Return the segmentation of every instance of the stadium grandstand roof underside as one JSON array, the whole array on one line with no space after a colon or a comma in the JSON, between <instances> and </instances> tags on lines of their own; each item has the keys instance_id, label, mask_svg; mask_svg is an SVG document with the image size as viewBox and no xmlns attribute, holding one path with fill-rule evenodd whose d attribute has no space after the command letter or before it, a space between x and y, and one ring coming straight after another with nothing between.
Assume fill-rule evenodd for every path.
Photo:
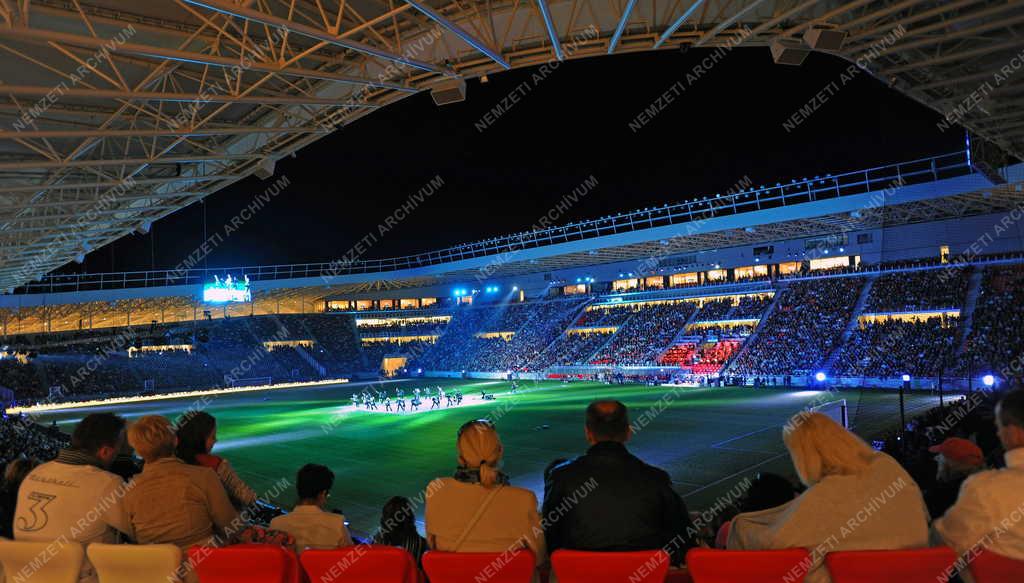
<instances>
[{"instance_id":1,"label":"stadium grandstand roof underside","mask_svg":"<svg viewBox=\"0 0 1024 583\"><path fill-rule=\"evenodd\" d=\"M970 169L964 152L838 175L830 175L718 197L711 197L544 230L517 234L407 257L344 265L327 263L223 269L48 276L0 298L0 325L7 334L55 331L201 319L205 310L213 310L214 316L311 312L323 310L325 301L339 296L471 282L527 274L550 273L623 261L642 263L654 260L668 266L678 254L876 229L1021 210L1024 203L1024 163L1000 169L1005 182L993 183L987 175ZM201 302L203 284L227 273L252 280L252 302L217 305Z\"/></svg>"},{"instance_id":2,"label":"stadium grandstand roof underside","mask_svg":"<svg viewBox=\"0 0 1024 583\"><path fill-rule=\"evenodd\" d=\"M299 0L295 2L204 0L150 2L41 0L0 1L1 80L0 181L0 290L17 287L133 231L237 181L379 107L446 82L549 61L655 49L761 47L780 42L800 43L810 29L826 28L846 33L839 57L861 65L895 89L932 108L996 146L994 158L1024 153L1024 73L1024 15L1021 1L829 0L682 0L678 2L571 0L456 2L429 0Z\"/></svg>"}]
</instances>

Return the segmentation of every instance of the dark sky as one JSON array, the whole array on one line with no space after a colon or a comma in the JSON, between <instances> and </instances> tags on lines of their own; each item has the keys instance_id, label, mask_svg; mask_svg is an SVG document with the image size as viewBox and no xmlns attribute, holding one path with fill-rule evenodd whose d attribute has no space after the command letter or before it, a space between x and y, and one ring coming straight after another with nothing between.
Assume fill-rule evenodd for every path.
<instances>
[{"instance_id":1,"label":"dark sky","mask_svg":"<svg viewBox=\"0 0 1024 583\"><path fill-rule=\"evenodd\" d=\"M488 83L469 81L466 102L437 108L427 93L417 94L353 123L277 164L277 176L287 176L291 184L225 240L207 258L210 267L326 261L339 257L433 177L440 175L446 184L364 253L367 259L403 255L527 229L555 202L592 174L599 186L568 212L562 223L724 191L747 175L756 185L820 174L853 170L959 150L963 145L963 132L937 130L938 115L862 73L839 90L791 133L782 123L832 81L839 84L847 63L824 54L811 54L802 67L775 66L766 47L735 50L684 91L639 132L628 125L659 96L685 77L710 51L668 51L586 59L563 63L538 81L533 68L491 75ZM68 266L67 271L117 271L176 267L203 239L203 204L195 204L154 224L150 235L132 235L90 254L83 266ZM213 233L273 182L249 178L206 199L208 233ZM482 133L474 124L518 88L519 102Z\"/></svg>"}]
</instances>

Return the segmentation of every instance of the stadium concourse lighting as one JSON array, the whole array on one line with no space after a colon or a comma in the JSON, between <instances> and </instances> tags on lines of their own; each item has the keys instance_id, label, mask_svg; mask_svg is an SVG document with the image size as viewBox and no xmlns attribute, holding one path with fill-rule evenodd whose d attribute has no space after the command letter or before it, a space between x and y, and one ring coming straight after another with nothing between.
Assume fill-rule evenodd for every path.
<instances>
[{"instance_id":1,"label":"stadium concourse lighting","mask_svg":"<svg viewBox=\"0 0 1024 583\"><path fill-rule=\"evenodd\" d=\"M982 377L983 384L987 387L992 387L995 383L995 377L991 374L987 374Z\"/></svg>"},{"instance_id":2,"label":"stadium concourse lighting","mask_svg":"<svg viewBox=\"0 0 1024 583\"><path fill-rule=\"evenodd\" d=\"M908 374L903 374L902 377L901 376L903 382L908 382L911 380L911 376Z\"/></svg>"},{"instance_id":3,"label":"stadium concourse lighting","mask_svg":"<svg viewBox=\"0 0 1024 583\"><path fill-rule=\"evenodd\" d=\"M820 371L816 373L814 377L817 382L824 382L827 378L827 376L825 372Z\"/></svg>"}]
</instances>

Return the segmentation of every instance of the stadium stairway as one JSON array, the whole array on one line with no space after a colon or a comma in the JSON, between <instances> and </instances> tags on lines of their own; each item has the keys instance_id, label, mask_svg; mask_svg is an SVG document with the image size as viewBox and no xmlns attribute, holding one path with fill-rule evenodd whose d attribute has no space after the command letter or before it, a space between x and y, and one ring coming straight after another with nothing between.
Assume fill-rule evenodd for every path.
<instances>
[{"instance_id":1,"label":"stadium stairway","mask_svg":"<svg viewBox=\"0 0 1024 583\"><path fill-rule=\"evenodd\" d=\"M540 360L561 341L568 334L568 330L574 326L574 325L589 305L596 301L596 297L592 297L584 301L573 314L569 321L569 324L542 350L538 352L536 360Z\"/></svg>"},{"instance_id":2,"label":"stadium stairway","mask_svg":"<svg viewBox=\"0 0 1024 583\"><path fill-rule=\"evenodd\" d=\"M698 308L692 312L686 321L677 332L672 341L661 350L655 359L655 362L661 362L668 352L674 348L677 344L681 343L681 339L687 335L687 330L690 325L697 320L697 318L703 308Z\"/></svg>"},{"instance_id":3,"label":"stadium stairway","mask_svg":"<svg viewBox=\"0 0 1024 583\"><path fill-rule=\"evenodd\" d=\"M593 363L597 355L601 354L627 325L639 314L635 312L620 324L615 332L609 335L608 339L603 343L594 351L584 359L581 359L582 362Z\"/></svg>"},{"instance_id":4,"label":"stadium stairway","mask_svg":"<svg viewBox=\"0 0 1024 583\"><path fill-rule=\"evenodd\" d=\"M781 299L787 292L787 287L776 288L776 292L770 304L761 314L758 324L742 344L740 348L731 357L728 362L723 365L720 370L720 374L724 375L729 373L733 363L737 361L755 342L761 330L761 324L765 323L776 310Z\"/></svg>"},{"instance_id":5,"label":"stadium stairway","mask_svg":"<svg viewBox=\"0 0 1024 583\"><path fill-rule=\"evenodd\" d=\"M959 347L957 351L957 357L961 356L966 349L967 342L973 325L973 317L982 285L983 275L983 270L978 267L973 267L970 276L968 290L964 305L961 314L960 322L961 322L960 330Z\"/></svg>"},{"instance_id":6,"label":"stadium stairway","mask_svg":"<svg viewBox=\"0 0 1024 583\"><path fill-rule=\"evenodd\" d=\"M822 368L827 371L831 372L836 361L842 351L842 348L846 345L858 323L859 317L863 312L869 298L872 287L877 276L867 278L867 279L853 308L850 319L847 323L838 343L829 355Z\"/></svg>"},{"instance_id":7,"label":"stadium stairway","mask_svg":"<svg viewBox=\"0 0 1024 583\"><path fill-rule=\"evenodd\" d=\"M320 363L306 350L301 345L292 347L299 356L313 368L320 378L323 378L327 376L325 367Z\"/></svg>"}]
</instances>

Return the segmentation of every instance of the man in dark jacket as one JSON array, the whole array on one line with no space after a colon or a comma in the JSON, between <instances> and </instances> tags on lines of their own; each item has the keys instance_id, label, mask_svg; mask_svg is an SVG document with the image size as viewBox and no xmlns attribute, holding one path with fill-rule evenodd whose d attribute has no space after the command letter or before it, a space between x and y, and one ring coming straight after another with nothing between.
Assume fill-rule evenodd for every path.
<instances>
[{"instance_id":1,"label":"man in dark jacket","mask_svg":"<svg viewBox=\"0 0 1024 583\"><path fill-rule=\"evenodd\" d=\"M693 546L695 532L683 501L672 488L669 475L663 470L649 465L629 453L624 444L633 435L625 405L618 401L603 400L590 403L586 412L585 435L591 446L585 455L556 466L546 476L542 520L549 552L562 548L591 551L625 551L663 549L671 555L673 564L681 564L687 549Z\"/></svg>"}]
</instances>

